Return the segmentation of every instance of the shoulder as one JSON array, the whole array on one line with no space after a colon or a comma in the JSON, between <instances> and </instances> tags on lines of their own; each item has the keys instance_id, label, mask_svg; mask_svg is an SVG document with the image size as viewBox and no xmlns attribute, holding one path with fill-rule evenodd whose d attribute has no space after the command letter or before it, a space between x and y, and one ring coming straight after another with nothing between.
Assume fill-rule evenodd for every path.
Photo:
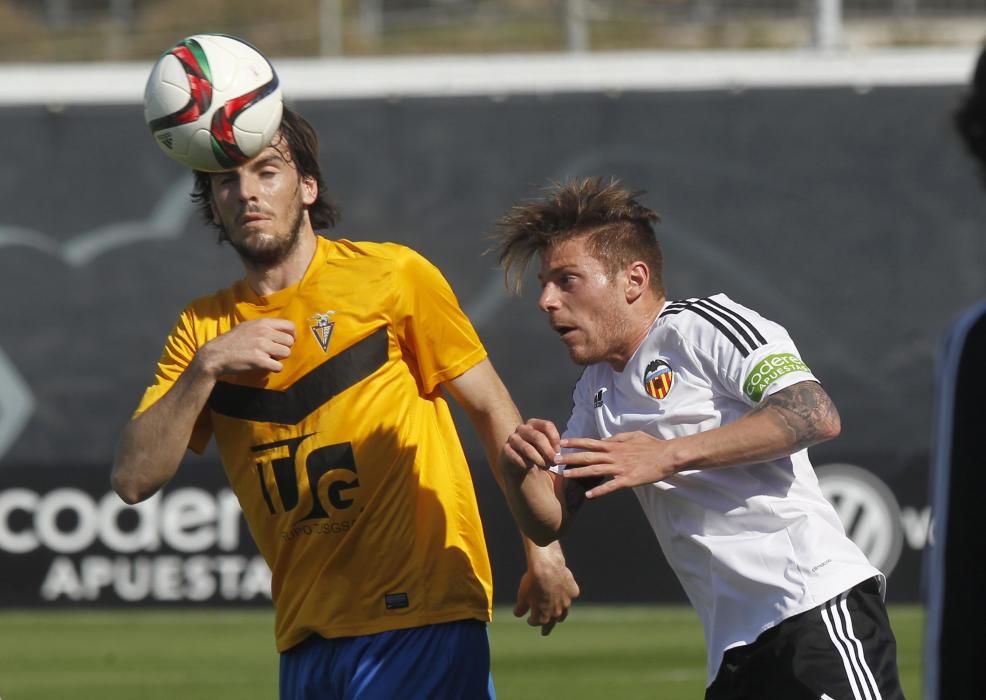
<instances>
[{"instance_id":1,"label":"shoulder","mask_svg":"<svg viewBox=\"0 0 986 700\"><path fill-rule=\"evenodd\" d=\"M224 321L232 316L236 306L234 285L211 294L195 298L184 307L173 326L168 341L184 342L193 345L200 345L218 334Z\"/></svg>"},{"instance_id":2,"label":"shoulder","mask_svg":"<svg viewBox=\"0 0 986 700\"><path fill-rule=\"evenodd\" d=\"M406 245L390 242L356 241L345 239L325 239L326 254L328 259L368 259L378 262L390 261L399 262L410 259L425 259L421 254Z\"/></svg>"},{"instance_id":3,"label":"shoulder","mask_svg":"<svg viewBox=\"0 0 986 700\"><path fill-rule=\"evenodd\" d=\"M439 269L419 252L405 245L391 242L352 241L347 239L337 239L327 241L327 262L362 262L372 266L377 273L386 270L396 274L406 273L413 274L424 272L435 272Z\"/></svg>"},{"instance_id":4,"label":"shoulder","mask_svg":"<svg viewBox=\"0 0 986 700\"><path fill-rule=\"evenodd\" d=\"M214 293L198 297L189 302L183 310L182 315L190 320L214 318L229 312L235 307L237 295L236 290L237 286L243 282L239 282L231 286L218 290Z\"/></svg>"},{"instance_id":5,"label":"shoulder","mask_svg":"<svg viewBox=\"0 0 986 700\"><path fill-rule=\"evenodd\" d=\"M732 345L744 356L755 352L757 348L767 344L778 332L784 333L782 328L748 307L734 301L724 294L718 294L707 297L669 301L660 314L658 327L674 334L684 342L706 348L720 344Z\"/></svg>"}]
</instances>

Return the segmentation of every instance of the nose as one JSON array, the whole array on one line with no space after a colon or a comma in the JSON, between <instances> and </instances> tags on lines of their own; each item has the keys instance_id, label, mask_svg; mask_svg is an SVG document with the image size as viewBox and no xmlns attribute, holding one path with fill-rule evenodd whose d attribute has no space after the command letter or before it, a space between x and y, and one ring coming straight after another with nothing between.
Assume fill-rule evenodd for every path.
<instances>
[{"instance_id":1,"label":"nose","mask_svg":"<svg viewBox=\"0 0 986 700\"><path fill-rule=\"evenodd\" d=\"M550 312L557 309L559 307L557 294L556 291L551 284L546 284L542 290L538 304L540 309L545 312Z\"/></svg>"},{"instance_id":2,"label":"nose","mask_svg":"<svg viewBox=\"0 0 986 700\"><path fill-rule=\"evenodd\" d=\"M253 200L257 198L256 185L256 179L247 173L240 173L238 180L239 197L240 201L245 202Z\"/></svg>"}]
</instances>

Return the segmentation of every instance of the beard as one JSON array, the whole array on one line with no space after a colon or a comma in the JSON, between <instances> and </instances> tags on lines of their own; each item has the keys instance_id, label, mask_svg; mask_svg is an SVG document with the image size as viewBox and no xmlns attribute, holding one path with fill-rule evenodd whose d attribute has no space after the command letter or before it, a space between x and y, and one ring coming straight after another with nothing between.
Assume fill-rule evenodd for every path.
<instances>
[{"instance_id":1,"label":"beard","mask_svg":"<svg viewBox=\"0 0 986 700\"><path fill-rule=\"evenodd\" d=\"M570 358L574 364L584 367L606 361L613 357L614 352L621 350L620 346L629 335L629 324L627 320L613 309L601 309L594 326L586 331L588 336L586 344L571 346L567 348Z\"/></svg>"},{"instance_id":2,"label":"beard","mask_svg":"<svg viewBox=\"0 0 986 700\"><path fill-rule=\"evenodd\" d=\"M299 203L296 209L290 216L287 235L260 235L241 240L234 240L226 234L225 238L235 250L245 265L255 269L268 268L276 266L287 258L299 243L305 209Z\"/></svg>"}]
</instances>

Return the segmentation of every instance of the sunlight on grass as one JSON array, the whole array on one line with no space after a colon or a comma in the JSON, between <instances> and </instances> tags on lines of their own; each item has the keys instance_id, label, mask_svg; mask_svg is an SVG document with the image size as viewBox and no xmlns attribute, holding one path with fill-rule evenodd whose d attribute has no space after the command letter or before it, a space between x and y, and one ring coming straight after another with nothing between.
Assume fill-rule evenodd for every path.
<instances>
[{"instance_id":1,"label":"sunlight on grass","mask_svg":"<svg viewBox=\"0 0 986 700\"><path fill-rule=\"evenodd\" d=\"M277 656L273 644L273 616L269 610L147 610L138 611L0 611L0 698L15 700L171 700L269 700L276 697ZM700 625L692 609L675 606L603 606L582 604L575 607L568 619L547 638L512 615L510 608L498 608L490 631L497 696L504 700L585 699L589 698L687 700L703 697L705 682L705 654ZM911 700L920 700L922 612L919 606L893 606L890 614L898 638L899 662L906 695Z\"/></svg>"}]
</instances>

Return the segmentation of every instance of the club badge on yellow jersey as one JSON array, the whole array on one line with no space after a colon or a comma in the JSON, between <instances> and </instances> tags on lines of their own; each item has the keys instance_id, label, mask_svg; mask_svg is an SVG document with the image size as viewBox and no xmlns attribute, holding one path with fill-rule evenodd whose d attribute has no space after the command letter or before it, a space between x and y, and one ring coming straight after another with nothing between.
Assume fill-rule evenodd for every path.
<instances>
[{"instance_id":1,"label":"club badge on yellow jersey","mask_svg":"<svg viewBox=\"0 0 986 700\"><path fill-rule=\"evenodd\" d=\"M325 313L319 312L309 318L315 323L310 327L321 347L327 353L329 343L334 325L334 321L330 320L332 315L336 313L334 310L327 310Z\"/></svg>"}]
</instances>

